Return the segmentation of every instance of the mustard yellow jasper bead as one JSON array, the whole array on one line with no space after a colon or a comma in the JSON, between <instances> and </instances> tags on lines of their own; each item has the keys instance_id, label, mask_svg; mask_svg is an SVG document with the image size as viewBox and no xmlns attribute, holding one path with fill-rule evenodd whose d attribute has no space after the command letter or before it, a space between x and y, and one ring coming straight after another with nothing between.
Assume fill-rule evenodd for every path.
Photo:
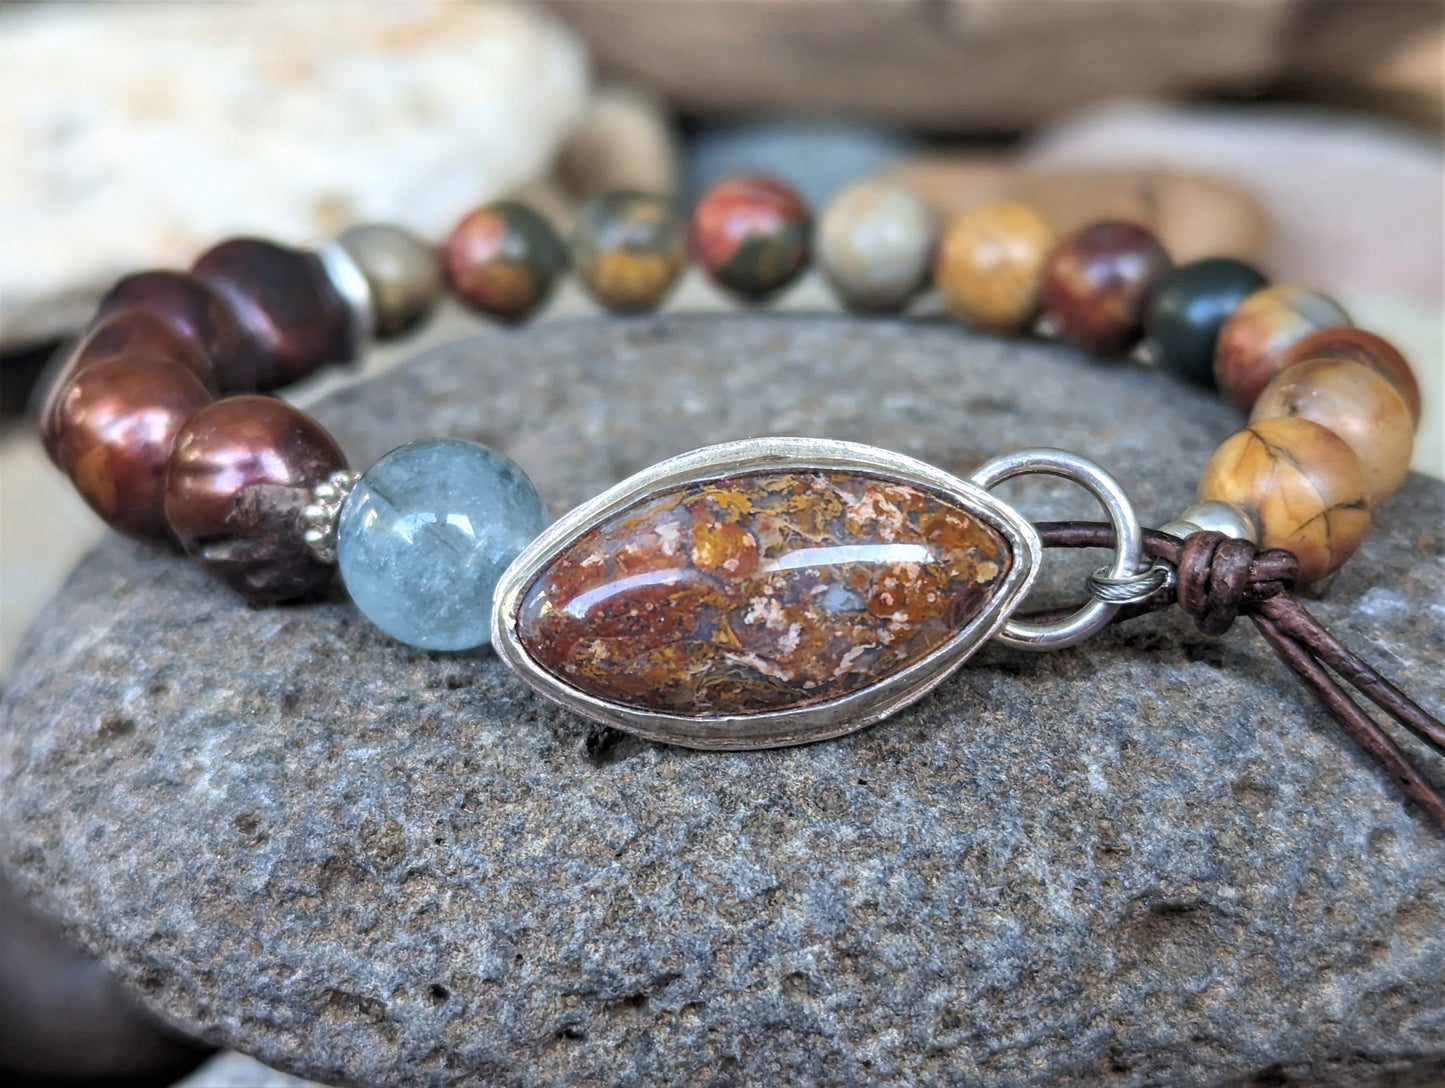
<instances>
[{"instance_id":1,"label":"mustard yellow jasper bead","mask_svg":"<svg viewBox=\"0 0 1445 1088\"><path fill-rule=\"evenodd\" d=\"M1349 445L1361 462L1367 494L1372 507L1394 492L1406 477L1413 450L1413 421L1405 398L1384 375L1360 363L1336 359L1316 359L1298 363L1276 376L1264 389L1250 414L1251 423L1290 416L1310 420L1331 430Z\"/></svg>"},{"instance_id":2,"label":"mustard yellow jasper bead","mask_svg":"<svg viewBox=\"0 0 1445 1088\"><path fill-rule=\"evenodd\" d=\"M1003 331L1014 331L1025 325L1038 309L1040 273L1055 240L1054 231L1041 214L1028 205L1012 201L993 201L953 219L943 235L934 267L934 280L947 308L961 321Z\"/></svg>"},{"instance_id":3,"label":"mustard yellow jasper bead","mask_svg":"<svg viewBox=\"0 0 1445 1088\"><path fill-rule=\"evenodd\" d=\"M1331 430L1307 419L1283 417L1257 421L1226 439L1206 463L1197 491L1197 499L1227 502L1244 511L1260 529L1260 545L1265 548L1282 548L1294 552L1300 562L1303 581L1313 581L1339 568L1358 547L1368 530L1370 518L1363 468L1350 446Z\"/></svg>"}]
</instances>

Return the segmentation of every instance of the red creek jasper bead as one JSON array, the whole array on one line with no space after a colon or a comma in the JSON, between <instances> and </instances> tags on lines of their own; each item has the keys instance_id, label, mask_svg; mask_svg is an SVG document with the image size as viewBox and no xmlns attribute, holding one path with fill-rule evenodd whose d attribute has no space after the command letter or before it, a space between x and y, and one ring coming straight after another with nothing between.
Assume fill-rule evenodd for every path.
<instances>
[{"instance_id":1,"label":"red creek jasper bead","mask_svg":"<svg viewBox=\"0 0 1445 1088\"><path fill-rule=\"evenodd\" d=\"M255 395L244 395L218 400L190 418L177 434L165 477L165 516L184 548L211 574L255 603L274 603L304 596L330 585L335 568L318 560L305 543L303 509L311 501L310 488L347 466L344 455L326 430L309 416L279 399Z\"/></svg>"},{"instance_id":2,"label":"red creek jasper bead","mask_svg":"<svg viewBox=\"0 0 1445 1088\"><path fill-rule=\"evenodd\" d=\"M843 471L768 470L678 488L644 499L589 530L549 563L523 595L517 615L517 637L529 656L567 684L596 697L646 710L699 717L772 711L835 699L877 682L925 657L979 614L1006 578L1014 559L1003 535L951 500L917 486Z\"/></svg>"},{"instance_id":3,"label":"red creek jasper bead","mask_svg":"<svg viewBox=\"0 0 1445 1088\"><path fill-rule=\"evenodd\" d=\"M248 341L235 315L216 291L194 275L168 270L149 270L126 276L117 282L102 299L97 308L97 320L122 310L145 311L163 323L182 340L194 346L204 358L210 375L207 384L215 391L227 393L249 390L258 368L255 345Z\"/></svg>"},{"instance_id":4,"label":"red creek jasper bead","mask_svg":"<svg viewBox=\"0 0 1445 1088\"><path fill-rule=\"evenodd\" d=\"M725 180L706 192L695 208L691 225L691 250L708 278L743 301L763 302L787 288L805 271L811 254L813 227L811 213L801 196L781 181L762 175L746 175Z\"/></svg>"},{"instance_id":5,"label":"red creek jasper bead","mask_svg":"<svg viewBox=\"0 0 1445 1088\"><path fill-rule=\"evenodd\" d=\"M1097 355L1114 355L1126 350L1142 337L1146 303L1153 287L1173 266L1163 246L1148 229L1130 222L1106 220L1085 227L1058 243L1046 258L1041 278L1040 294L1045 311L1056 322L1063 337Z\"/></svg>"},{"instance_id":6,"label":"red creek jasper bead","mask_svg":"<svg viewBox=\"0 0 1445 1088\"><path fill-rule=\"evenodd\" d=\"M131 536L156 541L171 539L164 512L164 468L175 437L186 420L212 400L210 394L190 369L173 359L157 354L131 353L95 360L69 378L56 396L49 423L53 460L71 479L78 492L108 525Z\"/></svg>"},{"instance_id":7,"label":"red creek jasper bead","mask_svg":"<svg viewBox=\"0 0 1445 1088\"><path fill-rule=\"evenodd\" d=\"M254 374L227 374L227 387L267 391L294 383L326 365L349 361L355 348L348 306L332 286L322 262L315 255L257 239L239 238L222 242L200 256L191 271L224 299L238 319L251 348L245 357L256 367Z\"/></svg>"}]
</instances>

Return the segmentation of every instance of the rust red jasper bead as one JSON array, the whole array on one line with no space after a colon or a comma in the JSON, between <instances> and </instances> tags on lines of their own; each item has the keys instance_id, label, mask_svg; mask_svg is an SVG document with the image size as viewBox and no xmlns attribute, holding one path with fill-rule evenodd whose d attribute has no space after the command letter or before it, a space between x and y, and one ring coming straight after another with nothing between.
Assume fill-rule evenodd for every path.
<instances>
[{"instance_id":1,"label":"rust red jasper bead","mask_svg":"<svg viewBox=\"0 0 1445 1088\"><path fill-rule=\"evenodd\" d=\"M228 375L227 387L267 391L296 382L327 364L347 361L354 350L352 327L346 304L333 287L320 260L315 255L257 239L239 238L222 242L202 255L193 266L193 273L222 296L237 317L252 349L247 356L256 373Z\"/></svg>"},{"instance_id":2,"label":"rust red jasper bead","mask_svg":"<svg viewBox=\"0 0 1445 1088\"><path fill-rule=\"evenodd\" d=\"M176 438L166 472L164 513L181 544L215 577L256 603L273 603L303 596L329 585L335 568L321 562L305 543L304 507L311 501L310 489L347 465L343 454L329 434L311 417L278 399L246 394L217 401L189 419Z\"/></svg>"},{"instance_id":3,"label":"rust red jasper bead","mask_svg":"<svg viewBox=\"0 0 1445 1088\"><path fill-rule=\"evenodd\" d=\"M1144 313L1150 289L1173 267L1165 249L1148 229L1129 222L1106 220L1089 225L1060 242L1047 256L1041 279L1041 299L1048 314L1057 322L1062 336L1096 354L1111 355L1127 349L1142 336Z\"/></svg>"},{"instance_id":4,"label":"rust red jasper bead","mask_svg":"<svg viewBox=\"0 0 1445 1088\"><path fill-rule=\"evenodd\" d=\"M929 655L983 610L1004 581L1014 560L1008 543L998 531L949 499L919 486L846 471L762 470L717 481L686 485L644 499L585 533L546 566L522 596L516 620L517 638L529 656L563 682L597 698L643 710L698 717L756 713L806 706L843 696L882 680Z\"/></svg>"}]
</instances>

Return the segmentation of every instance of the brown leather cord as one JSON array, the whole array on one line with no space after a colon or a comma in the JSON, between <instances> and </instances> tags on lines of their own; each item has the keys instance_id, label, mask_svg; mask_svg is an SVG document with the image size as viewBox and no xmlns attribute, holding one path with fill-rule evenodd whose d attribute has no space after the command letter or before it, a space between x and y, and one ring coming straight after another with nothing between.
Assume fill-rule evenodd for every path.
<instances>
[{"instance_id":1,"label":"brown leather cord","mask_svg":"<svg viewBox=\"0 0 1445 1088\"><path fill-rule=\"evenodd\" d=\"M1143 601L1122 607L1114 618L1117 622L1178 604L1206 634L1221 635L1238 616L1247 614L1280 658L1339 725L1445 831L1445 794L1425 778L1408 757L1345 689L1341 680L1437 751L1445 755L1445 726L1332 636L1288 591L1300 575L1295 555L1283 550L1258 550L1254 545L1213 532L1195 533L1184 541L1153 530L1144 530L1144 553L1175 568L1176 579ZM1115 533L1108 523L1054 522L1035 526L1045 547L1113 547ZM1052 610L1020 616L1023 620L1048 621L1072 610Z\"/></svg>"}]
</instances>

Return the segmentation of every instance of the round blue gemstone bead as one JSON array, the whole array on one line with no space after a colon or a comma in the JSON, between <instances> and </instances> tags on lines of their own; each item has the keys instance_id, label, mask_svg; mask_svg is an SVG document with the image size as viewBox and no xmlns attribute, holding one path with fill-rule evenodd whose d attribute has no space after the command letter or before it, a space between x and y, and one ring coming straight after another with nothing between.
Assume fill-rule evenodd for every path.
<instances>
[{"instance_id":1,"label":"round blue gemstone bead","mask_svg":"<svg viewBox=\"0 0 1445 1088\"><path fill-rule=\"evenodd\" d=\"M337 526L337 562L347 590L360 611L383 631L399 641L427 649L458 650L488 643L493 590L506 567L548 524L547 512L533 484L513 461L485 446L460 439L434 439L410 443L388 453L365 472L341 508Z\"/></svg>"}]
</instances>

